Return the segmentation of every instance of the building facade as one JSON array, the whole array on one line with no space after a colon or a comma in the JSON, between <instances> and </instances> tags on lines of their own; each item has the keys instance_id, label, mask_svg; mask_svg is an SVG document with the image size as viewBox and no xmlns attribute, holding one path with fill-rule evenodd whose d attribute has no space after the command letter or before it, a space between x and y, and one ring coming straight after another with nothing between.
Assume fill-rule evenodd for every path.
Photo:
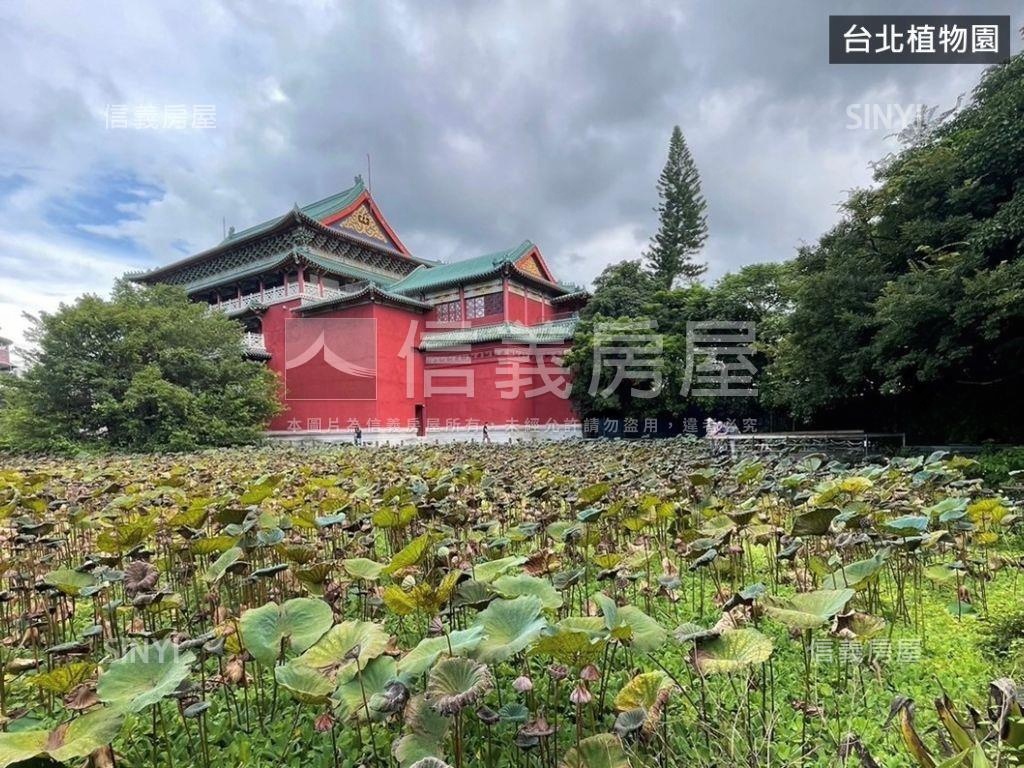
<instances>
[{"instance_id":1,"label":"building facade","mask_svg":"<svg viewBox=\"0 0 1024 768\"><path fill-rule=\"evenodd\" d=\"M11 341L0 336L0 373L8 373L13 371L13 365L11 360L10 349Z\"/></svg>"},{"instance_id":2,"label":"building facade","mask_svg":"<svg viewBox=\"0 0 1024 768\"><path fill-rule=\"evenodd\" d=\"M576 324L577 314L589 295L557 281L537 246L527 240L509 249L447 264L417 258L405 247L358 176L350 189L239 232L231 230L220 244L172 264L131 276L136 282L181 284L193 299L236 318L245 326L247 354L263 361L280 376L283 411L271 424L272 436L295 439L352 439L358 430L366 441L483 439L485 424L489 439L559 437L579 434L579 425L569 399L570 378L561 361Z\"/></svg>"}]
</instances>

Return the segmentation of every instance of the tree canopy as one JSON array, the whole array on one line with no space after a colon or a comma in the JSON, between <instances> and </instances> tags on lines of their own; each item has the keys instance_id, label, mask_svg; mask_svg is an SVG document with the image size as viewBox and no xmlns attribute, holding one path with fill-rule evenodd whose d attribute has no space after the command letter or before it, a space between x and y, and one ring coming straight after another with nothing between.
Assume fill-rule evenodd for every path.
<instances>
[{"instance_id":1,"label":"tree canopy","mask_svg":"<svg viewBox=\"0 0 1024 768\"><path fill-rule=\"evenodd\" d=\"M1019 391L1024 373L1024 177L1024 59L1021 55L986 71L966 108L878 167L875 187L852 193L844 206L842 220L815 245L802 250L795 261L794 310L787 323L787 338L775 362L777 379L786 383L777 393L779 403L804 418L838 416L850 419L852 411L882 410L886 423L949 439L1011 438L1021 435Z\"/></svg>"},{"instance_id":2,"label":"tree canopy","mask_svg":"<svg viewBox=\"0 0 1024 768\"><path fill-rule=\"evenodd\" d=\"M573 396L584 415L655 411L679 414L698 404L667 389L665 396L638 403L609 396L595 398L586 392L593 360L594 324L599 318L628 316L653 320L664 335L665 375L674 377L685 356L679 340L687 319L756 320L757 332L759 411L789 414L805 425L904 431L924 440L1019 440L1024 432L1024 400L1019 394L1024 378L1024 116L1024 53L987 70L964 108L905 135L905 146L876 165L875 184L849 193L837 224L788 263L747 266L710 286L690 285L674 290L651 291L635 261L609 267L595 284L595 297L569 357L578 375ZM653 259L648 279L666 288Z\"/></svg>"},{"instance_id":3,"label":"tree canopy","mask_svg":"<svg viewBox=\"0 0 1024 768\"><path fill-rule=\"evenodd\" d=\"M695 261L694 257L701 249L707 237L706 202L702 194L699 171L678 125L672 130L667 161L657 183L659 204L656 209L659 215L659 226L651 241L647 256L653 278L662 289L671 289L678 277L691 281L706 272L706 265Z\"/></svg>"},{"instance_id":4,"label":"tree canopy","mask_svg":"<svg viewBox=\"0 0 1024 768\"><path fill-rule=\"evenodd\" d=\"M28 451L67 450L82 447L106 447L128 450L180 450L251 442L260 436L268 420L278 410L278 379L263 364L245 359L241 329L237 322L188 299L182 289L170 286L139 287L120 281L109 300L89 294L38 318L29 338L35 348L21 377L4 377L0 400L0 446L11 450Z\"/></svg>"}]
</instances>

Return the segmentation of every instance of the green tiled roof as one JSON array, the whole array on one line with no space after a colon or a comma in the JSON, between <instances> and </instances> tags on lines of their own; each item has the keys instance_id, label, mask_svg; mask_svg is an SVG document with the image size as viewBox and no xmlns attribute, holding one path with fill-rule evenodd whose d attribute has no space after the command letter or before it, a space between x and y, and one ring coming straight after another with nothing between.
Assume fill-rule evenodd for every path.
<instances>
[{"instance_id":1,"label":"green tiled roof","mask_svg":"<svg viewBox=\"0 0 1024 768\"><path fill-rule=\"evenodd\" d=\"M501 341L508 343L531 344L548 344L561 342L571 338L579 320L573 317L528 327L516 322L506 322L497 324L425 333L421 339L420 348L426 351L486 342Z\"/></svg>"},{"instance_id":2,"label":"green tiled roof","mask_svg":"<svg viewBox=\"0 0 1024 768\"><path fill-rule=\"evenodd\" d=\"M187 292L191 293L215 286L229 280L236 280L257 275L288 261L296 256L308 263L317 266L334 274L340 274L385 286L392 285L396 279L346 263L304 248L298 248L286 253L273 254L261 260L250 262L235 270L220 273L201 280L184 285Z\"/></svg>"},{"instance_id":3,"label":"green tiled roof","mask_svg":"<svg viewBox=\"0 0 1024 768\"><path fill-rule=\"evenodd\" d=\"M296 206L302 213L318 221L342 210L350 205L365 189L361 176L356 176L354 185L348 189L302 207ZM240 231L234 232L224 239L220 245L225 245L235 241L253 236L272 229L290 215L289 213L268 220Z\"/></svg>"},{"instance_id":4,"label":"green tiled roof","mask_svg":"<svg viewBox=\"0 0 1024 768\"><path fill-rule=\"evenodd\" d=\"M498 272L503 265L516 262L534 247L532 242L525 240L516 247L452 263L435 266L420 266L392 286L391 290L399 293L410 294L461 283L485 277Z\"/></svg>"},{"instance_id":5,"label":"green tiled roof","mask_svg":"<svg viewBox=\"0 0 1024 768\"><path fill-rule=\"evenodd\" d=\"M412 298L390 292L371 283L355 291L341 295L301 305L299 309L302 314L328 310L356 301L367 299L375 299L386 302L423 310L430 310L432 305L418 301Z\"/></svg>"}]
</instances>

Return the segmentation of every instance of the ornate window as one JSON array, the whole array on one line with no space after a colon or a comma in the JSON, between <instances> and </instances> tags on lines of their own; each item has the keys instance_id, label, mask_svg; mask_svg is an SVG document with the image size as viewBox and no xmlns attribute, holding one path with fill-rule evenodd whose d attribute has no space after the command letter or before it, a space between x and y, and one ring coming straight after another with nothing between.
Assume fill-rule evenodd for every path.
<instances>
[{"instance_id":1,"label":"ornate window","mask_svg":"<svg viewBox=\"0 0 1024 768\"><path fill-rule=\"evenodd\" d=\"M468 319L474 319L503 313L503 292L495 292L471 298L466 300L466 315Z\"/></svg>"},{"instance_id":2,"label":"ornate window","mask_svg":"<svg viewBox=\"0 0 1024 768\"><path fill-rule=\"evenodd\" d=\"M436 305L437 316L437 320L441 322L453 322L462 320L461 302L457 300L455 301L447 302Z\"/></svg>"}]
</instances>

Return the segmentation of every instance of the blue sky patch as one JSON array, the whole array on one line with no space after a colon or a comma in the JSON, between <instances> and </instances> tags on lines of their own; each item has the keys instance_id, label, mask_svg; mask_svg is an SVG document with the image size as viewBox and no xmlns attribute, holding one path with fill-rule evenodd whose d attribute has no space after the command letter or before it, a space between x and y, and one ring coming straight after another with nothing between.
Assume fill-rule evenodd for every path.
<instances>
[{"instance_id":1,"label":"blue sky patch","mask_svg":"<svg viewBox=\"0 0 1024 768\"><path fill-rule=\"evenodd\" d=\"M62 233L77 240L101 246L107 250L137 256L142 253L135 241L125 237L91 231L90 227L113 226L129 221L137 221L143 218L135 208L163 198L165 192L161 187L141 180L131 172L105 172L90 176L68 194L52 197L44 204L44 214L47 222Z\"/></svg>"}]
</instances>

